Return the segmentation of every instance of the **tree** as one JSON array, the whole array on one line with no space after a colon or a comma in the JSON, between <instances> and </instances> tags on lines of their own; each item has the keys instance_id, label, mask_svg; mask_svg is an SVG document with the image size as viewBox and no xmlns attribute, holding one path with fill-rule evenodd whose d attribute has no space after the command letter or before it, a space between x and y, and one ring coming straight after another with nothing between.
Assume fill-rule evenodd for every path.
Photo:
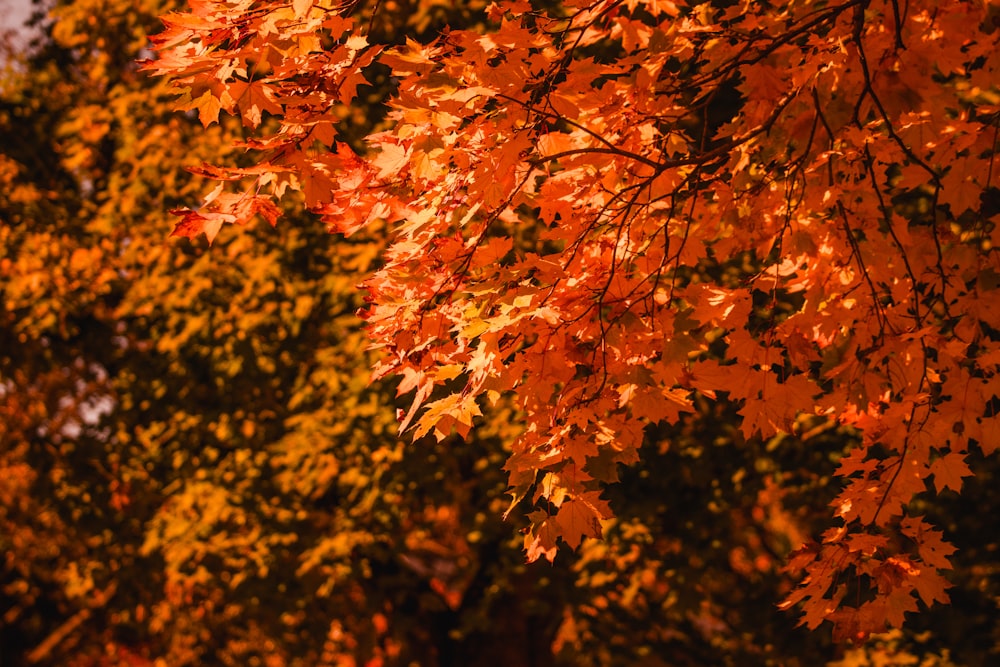
<instances>
[{"instance_id":1,"label":"tree","mask_svg":"<svg viewBox=\"0 0 1000 667\"><path fill-rule=\"evenodd\" d=\"M563 602L556 581L525 570L514 535L500 521L507 426L501 421L464 453L432 440L407 448L395 435L393 393L387 386L364 391L371 362L356 311L364 302L355 287L384 246L378 234L336 243L316 224L278 235L267 224L220 235L210 253L204 244L164 241L171 228L167 209L195 202L202 182L182 169L190 161L234 160L232 144L242 134L237 121L202 132L195 116L176 116L167 84L137 71L157 15L172 3L92 3L58 2L36 47L0 84L0 521L1 662L8 665L255 664L340 665L382 659L433 665L447 649L459 655L488 649L515 662L549 642ZM533 624L546 629L511 645L509 636ZM497 608L522 610L508 624L498 620ZM551 603L538 602L525 591L548 593Z\"/></svg>"},{"instance_id":2,"label":"tree","mask_svg":"<svg viewBox=\"0 0 1000 667\"><path fill-rule=\"evenodd\" d=\"M680 422L701 396L737 407L742 440L844 426L859 435L836 469L843 486L832 504L835 523L790 560L806 576L783 604L800 607L810 629L830 619L838 637L858 639L904 622L905 614L946 600L952 549L924 513L955 490L998 448L998 355L996 226L997 34L992 3L849 0L837 3L676 2L629 0L495 3L488 8L489 30L447 30L436 41L386 43L350 14L360 4L305 0L261 3L197 0L189 13L167 14L150 70L170 76L184 91L183 104L210 126L223 111L243 119L250 165L203 168L201 173L240 185L215 189L200 208L181 209L176 234L214 239L224 225L277 215L276 201L295 195L333 230L349 235L387 222L392 240L380 268L368 281L367 331L383 355L374 376L399 375L399 392L414 394L400 421L414 436L468 434L487 407L512 396L524 422L506 465L514 506L529 504L528 558L554 558L558 539L575 548L613 516L601 490L618 477L617 463L632 464L651 424ZM388 68L394 84L389 125L367 137L359 154L337 139L337 123L377 67Z\"/></svg>"}]
</instances>

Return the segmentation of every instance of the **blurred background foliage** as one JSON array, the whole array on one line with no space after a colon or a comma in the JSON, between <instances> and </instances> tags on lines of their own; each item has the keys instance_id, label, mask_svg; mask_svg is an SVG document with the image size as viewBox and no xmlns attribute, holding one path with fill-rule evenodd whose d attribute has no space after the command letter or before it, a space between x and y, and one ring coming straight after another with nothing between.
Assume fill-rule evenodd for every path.
<instances>
[{"instance_id":1,"label":"blurred background foliage","mask_svg":"<svg viewBox=\"0 0 1000 667\"><path fill-rule=\"evenodd\" d=\"M33 45L7 48L0 87L0 564L0 664L88 667L119 665L754 665L989 665L1000 655L996 461L985 461L961 498L952 494L927 510L960 549L950 605L914 618L910 627L857 648L833 645L826 628L809 633L775 605L795 582L782 568L787 553L826 527L834 466L854 435L825 424L799 423L794 434L765 443L740 437L735 405L705 403L679 426L650 428L640 465L606 472L622 479L605 491L619 518L606 527L607 540L560 553L554 564L525 565L517 518L504 522L506 444L518 430L518 414L502 404L486 416L472 439L410 442L397 437L394 387L366 382L373 357L355 313L364 299L356 286L377 261L384 240L377 229L346 239L328 235L317 222L291 210L279 226L224 231L213 246L169 238L172 208L197 204L206 184L183 167L239 159L232 145L243 133L232 121L203 130L192 115L175 113L171 91L138 70L159 15L176 7L173 0L58 0L39 10ZM430 39L442 25L482 25L482 2L389 0L371 25L387 40ZM388 78L375 68L366 97L344 122L342 137L354 143L380 121Z\"/></svg>"}]
</instances>

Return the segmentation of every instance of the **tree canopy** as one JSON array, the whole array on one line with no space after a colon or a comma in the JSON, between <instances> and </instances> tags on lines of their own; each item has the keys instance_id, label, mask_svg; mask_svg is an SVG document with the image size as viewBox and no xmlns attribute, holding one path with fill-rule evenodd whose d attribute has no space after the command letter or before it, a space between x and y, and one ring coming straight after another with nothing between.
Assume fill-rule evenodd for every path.
<instances>
[{"instance_id":1,"label":"tree canopy","mask_svg":"<svg viewBox=\"0 0 1000 667\"><path fill-rule=\"evenodd\" d=\"M807 574L784 605L801 604L809 628L831 619L839 636L859 639L903 622L905 613L946 600L952 548L913 502L963 486L969 458L992 455L1000 442L997 397L995 202L997 36L991 6L965 2L682 3L628 0L494 3L487 8L488 29L451 29L430 42L386 43L349 15L356 5L303 0L289 3L196 2L189 13L164 16L167 30L154 39L163 56L148 66L185 89L184 103L208 126L225 110L249 128L252 166L202 170L222 180L250 181L230 191L221 184L198 209L183 209L175 234L216 236L222 225L278 216L275 201L294 191L333 230L349 235L372 226L391 225L383 265L368 281L367 331L383 354L374 376L399 375L399 392L414 394L400 426L417 436L467 435L485 406L512 396L525 421L507 464L514 508L528 497L532 527L525 541L529 560L555 557L557 539L574 548L613 515L601 491L619 476L615 463L635 463L648 424L677 423L698 395L738 403L741 438L811 431L829 422L851 427L861 436L838 463L844 487L832 503L837 523L797 552L791 564ZM360 154L336 138L336 125L375 64L388 68L394 81L387 127L366 137Z\"/></svg>"},{"instance_id":2,"label":"tree canopy","mask_svg":"<svg viewBox=\"0 0 1000 667\"><path fill-rule=\"evenodd\" d=\"M998 434L997 195L993 165L1000 119L995 6L970 2L642 2L257 1L57 0L32 50L5 70L0 88L0 525L3 658L15 665L221 665L676 664L988 664L997 654L998 542L992 531Z\"/></svg>"}]
</instances>

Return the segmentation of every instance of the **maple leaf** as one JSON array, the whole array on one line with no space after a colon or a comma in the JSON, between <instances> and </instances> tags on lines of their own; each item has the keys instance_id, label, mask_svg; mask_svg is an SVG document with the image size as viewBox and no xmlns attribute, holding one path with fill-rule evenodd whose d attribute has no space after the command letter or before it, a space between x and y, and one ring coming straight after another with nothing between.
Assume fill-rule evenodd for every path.
<instances>
[{"instance_id":1,"label":"maple leaf","mask_svg":"<svg viewBox=\"0 0 1000 667\"><path fill-rule=\"evenodd\" d=\"M912 579L912 585L919 595L921 600L929 607L936 602L947 604L951 600L946 590L953 585L937 572L931 571L922 571Z\"/></svg>"},{"instance_id":2,"label":"maple leaf","mask_svg":"<svg viewBox=\"0 0 1000 667\"><path fill-rule=\"evenodd\" d=\"M179 107L182 110L197 110L200 122L206 127L213 123L217 122L222 105L217 96L211 91L206 91L201 95L188 103Z\"/></svg>"},{"instance_id":3,"label":"maple leaf","mask_svg":"<svg viewBox=\"0 0 1000 667\"><path fill-rule=\"evenodd\" d=\"M558 549L556 542L559 535L559 531L553 518L541 511L537 511L530 515L534 528L525 535L525 549L528 562L533 562L544 556L550 562L554 562Z\"/></svg>"},{"instance_id":4,"label":"maple leaf","mask_svg":"<svg viewBox=\"0 0 1000 667\"><path fill-rule=\"evenodd\" d=\"M949 488L957 492L961 491L963 478L973 475L972 470L967 465L963 454L949 451L930 464L929 472L933 476L936 489L939 493L945 489Z\"/></svg>"},{"instance_id":5,"label":"maple leaf","mask_svg":"<svg viewBox=\"0 0 1000 667\"><path fill-rule=\"evenodd\" d=\"M985 455L989 455L1000 449L1000 415L991 415L993 416L981 418L981 431L982 437L978 444Z\"/></svg>"},{"instance_id":6,"label":"maple leaf","mask_svg":"<svg viewBox=\"0 0 1000 667\"><path fill-rule=\"evenodd\" d=\"M602 531L598 513L592 505L582 500L572 499L562 504L556 514L555 519L559 534L566 542L569 547L573 549L577 548L584 537L601 537Z\"/></svg>"},{"instance_id":7,"label":"maple leaf","mask_svg":"<svg viewBox=\"0 0 1000 667\"><path fill-rule=\"evenodd\" d=\"M236 82L229 86L228 94L235 100L245 124L251 128L256 128L261 124L263 111L273 114L280 114L283 109L281 105L277 103L276 95L272 86L262 81L253 81L248 83Z\"/></svg>"},{"instance_id":8,"label":"maple leaf","mask_svg":"<svg viewBox=\"0 0 1000 667\"><path fill-rule=\"evenodd\" d=\"M894 590L885 597L879 600L872 608L873 619L884 619L888 625L899 628L905 624L905 614L918 611L917 601L907 588Z\"/></svg>"},{"instance_id":9,"label":"maple leaf","mask_svg":"<svg viewBox=\"0 0 1000 667\"><path fill-rule=\"evenodd\" d=\"M904 517L900 523L901 532L915 542L918 548L918 553L922 562L936 569L949 569L953 566L947 558L956 551L954 546L944 541L942 532L931 528L921 517Z\"/></svg>"},{"instance_id":10,"label":"maple leaf","mask_svg":"<svg viewBox=\"0 0 1000 667\"><path fill-rule=\"evenodd\" d=\"M275 203L270 198L262 197L249 197L246 202L248 210L247 216L258 214L262 216L272 227L276 226L278 218L281 216L281 211Z\"/></svg>"},{"instance_id":11,"label":"maple leaf","mask_svg":"<svg viewBox=\"0 0 1000 667\"><path fill-rule=\"evenodd\" d=\"M733 386L732 393L734 397L742 397L746 400L739 412L744 418L741 429L748 439L758 432L765 436L771 435L778 431L789 430L797 415L802 412L809 413L814 410L813 396L819 393L819 388L802 375L792 375L779 382L779 376L769 370L752 370L745 374L742 384Z\"/></svg>"},{"instance_id":12,"label":"maple leaf","mask_svg":"<svg viewBox=\"0 0 1000 667\"><path fill-rule=\"evenodd\" d=\"M393 143L383 142L381 145L381 152L370 162L378 171L375 177L384 180L395 176L408 164L408 152L405 147Z\"/></svg>"},{"instance_id":13,"label":"maple leaf","mask_svg":"<svg viewBox=\"0 0 1000 667\"><path fill-rule=\"evenodd\" d=\"M474 394L453 394L444 398L427 404L424 413L418 421L414 431L413 438L419 438L433 430L437 439L441 440L449 434L450 428L453 424L460 434L467 435L473 424L473 418L482 415Z\"/></svg>"},{"instance_id":14,"label":"maple leaf","mask_svg":"<svg viewBox=\"0 0 1000 667\"><path fill-rule=\"evenodd\" d=\"M180 221L176 223L171 235L190 238L195 238L203 233L211 245L224 223L232 223L236 221L236 215L213 212L200 212L189 209L174 209L169 213L183 217Z\"/></svg>"}]
</instances>

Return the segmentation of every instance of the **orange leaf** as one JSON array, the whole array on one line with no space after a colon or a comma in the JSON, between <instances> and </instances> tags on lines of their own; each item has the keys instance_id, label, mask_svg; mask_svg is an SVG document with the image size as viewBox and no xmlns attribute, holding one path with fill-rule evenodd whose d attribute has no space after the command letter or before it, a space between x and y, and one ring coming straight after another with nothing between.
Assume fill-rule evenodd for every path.
<instances>
[{"instance_id":1,"label":"orange leaf","mask_svg":"<svg viewBox=\"0 0 1000 667\"><path fill-rule=\"evenodd\" d=\"M559 533L570 548L576 549L584 537L602 537L602 530L598 514L595 508L589 504L580 500L574 499L562 503L555 518L558 525Z\"/></svg>"},{"instance_id":2,"label":"orange leaf","mask_svg":"<svg viewBox=\"0 0 1000 667\"><path fill-rule=\"evenodd\" d=\"M194 238L203 233L207 238L210 245L225 223L234 223L236 219L235 215L210 212L202 213L186 209L176 209L169 212L183 217L176 225L170 236Z\"/></svg>"},{"instance_id":3,"label":"orange leaf","mask_svg":"<svg viewBox=\"0 0 1000 667\"><path fill-rule=\"evenodd\" d=\"M930 472L933 476L936 489L939 493L948 488L960 493L962 486L962 478L974 475L965 462L965 456L956 452L948 452L930 464Z\"/></svg>"}]
</instances>

